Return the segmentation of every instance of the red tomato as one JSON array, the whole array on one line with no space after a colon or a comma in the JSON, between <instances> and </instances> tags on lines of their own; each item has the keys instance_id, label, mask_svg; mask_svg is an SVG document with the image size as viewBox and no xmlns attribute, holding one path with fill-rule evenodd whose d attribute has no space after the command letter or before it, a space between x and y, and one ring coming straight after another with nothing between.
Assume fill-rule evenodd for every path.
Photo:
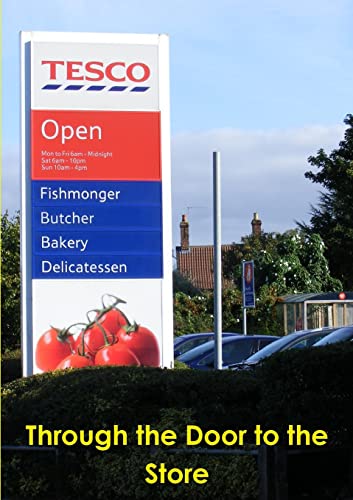
<instances>
[{"instance_id":1,"label":"red tomato","mask_svg":"<svg viewBox=\"0 0 353 500\"><path fill-rule=\"evenodd\" d=\"M139 366L140 362L136 356L131 350L124 346L122 346L118 343L110 346L106 346L99 350L96 355L95 360L95 365L117 365L124 366L128 365L133 366Z\"/></svg>"},{"instance_id":2,"label":"red tomato","mask_svg":"<svg viewBox=\"0 0 353 500\"><path fill-rule=\"evenodd\" d=\"M75 344L77 352L81 355L86 355L94 357L98 350L104 346L105 346L106 342L102 328L95 323L93 326L85 330L82 330L76 340ZM108 343L112 344L116 341L116 337L111 333L104 328ZM84 335L84 353L82 347L82 338Z\"/></svg>"},{"instance_id":3,"label":"red tomato","mask_svg":"<svg viewBox=\"0 0 353 500\"><path fill-rule=\"evenodd\" d=\"M94 364L92 360L85 356L84 356L77 354L71 354L65 358L60 362L56 368L57 369L78 368L82 368L88 366L93 366Z\"/></svg>"},{"instance_id":4,"label":"red tomato","mask_svg":"<svg viewBox=\"0 0 353 500\"><path fill-rule=\"evenodd\" d=\"M160 359L159 346L155 335L148 328L135 324L128 327L121 328L118 333L118 343L127 347L136 355L139 360L141 365L157 367L160 366Z\"/></svg>"},{"instance_id":5,"label":"red tomato","mask_svg":"<svg viewBox=\"0 0 353 500\"><path fill-rule=\"evenodd\" d=\"M49 371L54 370L59 363L67 356L73 353L75 348L75 342L72 336L67 329L60 330L52 327L42 335L39 339L36 346L35 357L36 363L39 368L44 371Z\"/></svg>"},{"instance_id":6,"label":"red tomato","mask_svg":"<svg viewBox=\"0 0 353 500\"><path fill-rule=\"evenodd\" d=\"M100 316L98 312L98 321L105 329L115 335L121 327L130 323L123 312L116 308L112 308L112 309L108 311L101 316Z\"/></svg>"}]
</instances>

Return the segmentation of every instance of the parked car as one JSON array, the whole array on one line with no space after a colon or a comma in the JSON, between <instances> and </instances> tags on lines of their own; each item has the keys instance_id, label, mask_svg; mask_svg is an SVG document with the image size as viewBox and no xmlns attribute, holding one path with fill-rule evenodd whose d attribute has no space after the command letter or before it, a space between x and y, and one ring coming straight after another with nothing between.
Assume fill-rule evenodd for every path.
<instances>
[{"instance_id":1,"label":"parked car","mask_svg":"<svg viewBox=\"0 0 353 500\"><path fill-rule=\"evenodd\" d=\"M203 333L194 333L182 335L174 339L174 357L176 358L181 355L190 350L209 341L214 339L214 332L205 332ZM239 335L239 333L227 332L222 333L222 337L232 336Z\"/></svg>"},{"instance_id":2,"label":"parked car","mask_svg":"<svg viewBox=\"0 0 353 500\"><path fill-rule=\"evenodd\" d=\"M251 355L264 347L278 338L274 336L260 335L233 335L233 336L222 337L222 348L223 368L227 368L231 365L246 359ZM212 340L190 350L177 358L180 361L186 364L192 368L203 370L212 369L214 366L215 340Z\"/></svg>"},{"instance_id":3,"label":"parked car","mask_svg":"<svg viewBox=\"0 0 353 500\"><path fill-rule=\"evenodd\" d=\"M337 329L336 330L320 340L313 345L316 346L320 346L332 344L345 341L349 341L353 339L353 325L349 325L349 326L342 327Z\"/></svg>"},{"instance_id":4,"label":"parked car","mask_svg":"<svg viewBox=\"0 0 353 500\"><path fill-rule=\"evenodd\" d=\"M275 353L290 349L299 349L312 346L321 339L335 331L338 327L324 327L322 328L297 331L284 336L267 346L265 348L251 356L243 362L230 367L232 369L246 369L253 368L261 362Z\"/></svg>"}]
</instances>

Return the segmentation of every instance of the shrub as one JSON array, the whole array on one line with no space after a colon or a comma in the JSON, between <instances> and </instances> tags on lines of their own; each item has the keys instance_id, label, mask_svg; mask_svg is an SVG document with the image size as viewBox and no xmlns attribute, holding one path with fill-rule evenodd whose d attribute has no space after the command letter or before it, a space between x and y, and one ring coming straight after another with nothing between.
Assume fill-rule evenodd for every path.
<instances>
[{"instance_id":1,"label":"shrub","mask_svg":"<svg viewBox=\"0 0 353 500\"><path fill-rule=\"evenodd\" d=\"M28 444L26 425L43 425L44 429L85 430L112 429L114 424L125 430L130 439L128 447L115 447L105 452L98 451L92 446L88 448L77 446L70 448L61 445L63 457L60 467L56 472L60 474L60 498L76 498L79 490L81 498L172 498L183 498L188 494L193 494L198 498L210 498L214 492L225 493L221 498L252 499L257 489L257 474L254 459L247 457L210 457L195 455L171 455L165 447L136 446L134 436L138 424L150 424L152 428L161 430L172 429L177 433L178 439L175 448L185 447L185 429L188 424L198 424L203 430L214 428L218 430L238 427L245 422L250 426L254 422L256 403L259 396L257 381L249 374L236 378L232 372L202 373L189 370L166 370L147 368L92 367L87 369L48 373L14 381L3 387L3 416L4 444ZM4 462L6 492L16 498L50 498L55 478L52 468L41 465L41 456L31 458L25 466L26 456L12 456ZM162 462L183 468L195 466L208 468L210 476L209 482L204 485L149 485L143 480L146 476L145 467L149 462L157 463ZM219 484L219 474L224 476L223 484Z\"/></svg>"},{"instance_id":2,"label":"shrub","mask_svg":"<svg viewBox=\"0 0 353 500\"><path fill-rule=\"evenodd\" d=\"M21 378L22 374L22 358L21 351L22 350L18 349L13 351L8 351L2 355L1 360L1 380L3 384L13 381L13 380Z\"/></svg>"},{"instance_id":3,"label":"shrub","mask_svg":"<svg viewBox=\"0 0 353 500\"><path fill-rule=\"evenodd\" d=\"M1 310L1 353L14 349L20 345L21 333L21 314L20 299L21 295L20 288L21 279L20 270L20 215L18 211L11 217L7 211L1 216L1 295L2 299Z\"/></svg>"},{"instance_id":4,"label":"shrub","mask_svg":"<svg viewBox=\"0 0 353 500\"><path fill-rule=\"evenodd\" d=\"M259 404L259 411L266 426L273 426L285 435L289 424L300 424L305 428L310 431L321 429L327 431L330 443L344 445L353 441L353 343L349 342L335 345L304 349L299 351L295 350L285 351L272 356L264 363L258 371L258 375L262 381L262 397Z\"/></svg>"}]
</instances>

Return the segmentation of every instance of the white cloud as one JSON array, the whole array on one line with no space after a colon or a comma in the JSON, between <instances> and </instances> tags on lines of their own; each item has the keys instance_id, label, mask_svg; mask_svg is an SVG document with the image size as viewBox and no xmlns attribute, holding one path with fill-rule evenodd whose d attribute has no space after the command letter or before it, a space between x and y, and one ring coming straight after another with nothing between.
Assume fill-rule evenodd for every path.
<instances>
[{"instance_id":1,"label":"white cloud","mask_svg":"<svg viewBox=\"0 0 353 500\"><path fill-rule=\"evenodd\" d=\"M330 127L310 126L290 130L248 131L233 129L217 130L201 133L185 133L176 135L173 140L172 160L173 210L173 230L174 244L179 245L179 224L182 213L189 214L191 244L211 244L213 239L213 220L212 151L221 151L222 213L222 241L226 243L240 240L241 236L251 233L251 221L254 212L259 212L263 225L263 230L267 232L282 231L295 227L295 221L309 220L310 205L316 203L320 186L314 185L304 177L304 173L312 168L306 160L311 155L315 155L321 146L329 153L343 137L344 127L339 125Z\"/></svg>"}]
</instances>

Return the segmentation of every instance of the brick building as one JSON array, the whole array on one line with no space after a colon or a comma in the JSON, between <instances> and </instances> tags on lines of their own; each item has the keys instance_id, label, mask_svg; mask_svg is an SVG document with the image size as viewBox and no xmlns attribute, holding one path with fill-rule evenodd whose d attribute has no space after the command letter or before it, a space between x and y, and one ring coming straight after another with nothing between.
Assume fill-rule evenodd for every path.
<instances>
[{"instance_id":1,"label":"brick building","mask_svg":"<svg viewBox=\"0 0 353 500\"><path fill-rule=\"evenodd\" d=\"M184 276L197 288L203 290L208 290L213 289L213 269L214 249L214 245L203 245L191 246L189 242L189 224L186 215L182 215L182 219L180 223L180 246L176 246L176 252L177 270ZM257 213L255 213L251 222L253 235L260 235L262 223ZM232 248L232 244L225 244L221 246L222 255ZM225 288L231 285L229 281L223 278L223 287Z\"/></svg>"}]
</instances>

